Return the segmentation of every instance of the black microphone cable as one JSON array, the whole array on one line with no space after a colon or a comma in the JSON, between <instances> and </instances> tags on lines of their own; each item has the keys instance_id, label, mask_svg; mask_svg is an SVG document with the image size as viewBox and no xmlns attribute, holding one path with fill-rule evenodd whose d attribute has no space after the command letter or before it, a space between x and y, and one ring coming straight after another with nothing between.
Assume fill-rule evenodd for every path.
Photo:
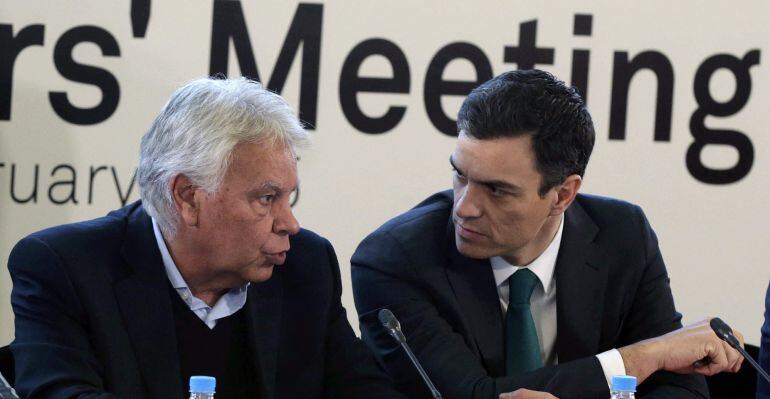
<instances>
[{"instance_id":1,"label":"black microphone cable","mask_svg":"<svg viewBox=\"0 0 770 399\"><path fill-rule=\"evenodd\" d=\"M770 377L756 361L747 353L733 333L732 329L723 321L720 318L716 317L710 320L710 326L717 336L739 352L758 372L766 381L770 382Z\"/></svg>"},{"instance_id":2,"label":"black microphone cable","mask_svg":"<svg viewBox=\"0 0 770 399\"><path fill-rule=\"evenodd\" d=\"M379 320L389 333L401 346L407 354L413 365L416 369L429 389L433 398L436 399L442 399L441 395L434 385L406 342L406 338L401 330L400 323L389 309L383 308L378 313Z\"/></svg>"}]
</instances>

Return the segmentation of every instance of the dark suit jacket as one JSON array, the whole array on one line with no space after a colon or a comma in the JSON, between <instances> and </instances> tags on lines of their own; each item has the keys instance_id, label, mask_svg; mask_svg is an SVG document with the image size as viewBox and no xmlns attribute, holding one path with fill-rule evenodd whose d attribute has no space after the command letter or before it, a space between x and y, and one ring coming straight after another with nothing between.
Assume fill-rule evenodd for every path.
<instances>
[{"instance_id":1,"label":"dark suit jacket","mask_svg":"<svg viewBox=\"0 0 770 399\"><path fill-rule=\"evenodd\" d=\"M766 294L765 303L765 319L761 331L761 340L759 358L759 362L764 370L770 370L770 285ZM770 383L766 382L761 375L757 377L758 384L757 399L770 399Z\"/></svg>"},{"instance_id":2,"label":"dark suit jacket","mask_svg":"<svg viewBox=\"0 0 770 399\"><path fill-rule=\"evenodd\" d=\"M681 316L675 311L667 274L655 237L640 208L620 201L580 195L565 213L563 236L555 270L557 305L557 338L555 347L560 365L505 378L504 363L504 322L492 271L488 259L478 260L464 257L456 249L451 219L452 193L448 191L434 195L406 213L386 223L363 241L352 257L353 286L363 337L402 390L414 397L428 397L402 353L376 320L377 309L389 307L400 321L409 342L444 398L496 398L498 394L522 387L550 392L561 398L609 398L609 392L603 372L595 354L665 333L681 326ZM640 387L640 392L675 398L708 397L703 377L657 373Z\"/></svg>"},{"instance_id":3,"label":"dark suit jacket","mask_svg":"<svg viewBox=\"0 0 770 399\"><path fill-rule=\"evenodd\" d=\"M23 398L111 397L168 399L178 397L187 381L181 381L169 285L152 229L151 221L138 202L96 220L51 228L31 235L18 243L9 257L9 267L13 282L12 304L15 315L16 338L11 347L16 360L16 387ZM321 398L401 397L392 390L388 377L379 369L363 343L358 340L351 329L340 301L341 284L336 256L328 241L304 229L291 239L291 249L284 265L275 268L272 278L265 282L250 285L246 304L248 333L251 337L250 346L262 398Z\"/></svg>"}]
</instances>

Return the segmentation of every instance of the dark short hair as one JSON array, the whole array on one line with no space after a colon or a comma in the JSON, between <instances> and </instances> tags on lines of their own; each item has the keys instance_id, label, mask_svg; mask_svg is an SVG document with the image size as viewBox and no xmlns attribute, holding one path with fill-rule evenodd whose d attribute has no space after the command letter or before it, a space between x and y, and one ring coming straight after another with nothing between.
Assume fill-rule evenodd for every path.
<instances>
[{"instance_id":1,"label":"dark short hair","mask_svg":"<svg viewBox=\"0 0 770 399\"><path fill-rule=\"evenodd\" d=\"M574 89L547 72L539 70L518 70L504 73L484 83L472 91L463 102L458 115L458 130L475 139L480 140L519 136L525 134L531 135L536 159L536 166L542 177L539 193L542 195L574 173L583 176L594 144L594 128L591 117L582 98Z\"/></svg>"}]
</instances>

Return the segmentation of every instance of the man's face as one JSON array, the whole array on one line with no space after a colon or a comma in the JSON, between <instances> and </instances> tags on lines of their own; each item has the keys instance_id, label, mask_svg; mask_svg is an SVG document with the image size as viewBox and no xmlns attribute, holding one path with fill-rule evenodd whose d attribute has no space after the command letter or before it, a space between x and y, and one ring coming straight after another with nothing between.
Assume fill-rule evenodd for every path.
<instances>
[{"instance_id":1,"label":"man's face","mask_svg":"<svg viewBox=\"0 0 770 399\"><path fill-rule=\"evenodd\" d=\"M296 158L292 151L281 145L272 146L263 144L241 143L233 150L230 166L218 191L213 193L203 192L199 212L197 241L212 277L228 282L231 287L247 282L261 282L270 278L274 266L283 264L289 247L289 235L299 232L299 225L292 213L290 205L290 196L297 186Z\"/></svg>"},{"instance_id":2,"label":"man's face","mask_svg":"<svg viewBox=\"0 0 770 399\"><path fill-rule=\"evenodd\" d=\"M455 151L449 160L455 170L453 180L454 197L453 218L457 248L460 253L471 258L488 258L494 256L501 256L514 265L526 265L540 255L550 242L558 225L560 213L552 211L558 197L554 188L541 197L539 193L541 175L536 169L536 161L530 134L523 134L517 137L482 140L473 139L461 131Z\"/></svg>"}]
</instances>

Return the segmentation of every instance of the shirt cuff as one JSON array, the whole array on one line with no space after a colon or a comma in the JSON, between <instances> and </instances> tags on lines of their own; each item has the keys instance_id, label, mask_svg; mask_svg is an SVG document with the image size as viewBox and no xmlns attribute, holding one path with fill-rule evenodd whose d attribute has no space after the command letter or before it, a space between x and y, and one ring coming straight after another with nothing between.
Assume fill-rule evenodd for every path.
<instances>
[{"instance_id":1,"label":"shirt cuff","mask_svg":"<svg viewBox=\"0 0 770 399\"><path fill-rule=\"evenodd\" d=\"M599 361L605 376L608 387L611 391L611 380L614 375L626 375L625 365L621 355L617 349L613 349L596 355L596 356Z\"/></svg>"}]
</instances>

